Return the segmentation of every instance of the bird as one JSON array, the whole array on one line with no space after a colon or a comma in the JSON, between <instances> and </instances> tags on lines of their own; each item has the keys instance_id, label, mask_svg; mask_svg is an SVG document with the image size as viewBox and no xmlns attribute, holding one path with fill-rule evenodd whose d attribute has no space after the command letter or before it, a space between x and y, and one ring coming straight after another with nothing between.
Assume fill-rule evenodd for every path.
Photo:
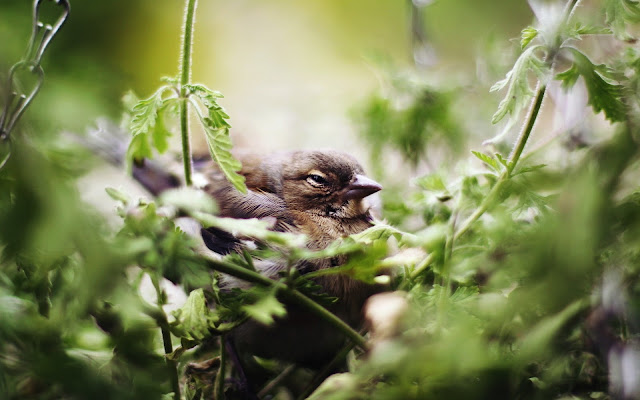
<instances>
[{"instance_id":1,"label":"bird","mask_svg":"<svg viewBox=\"0 0 640 400\"><path fill-rule=\"evenodd\" d=\"M242 162L240 173L245 179L247 193L241 193L226 178L215 162L208 158L194 160L194 168L205 183L202 187L218 204L219 216L244 219L253 218L265 218L274 221L271 230L305 234L309 250L322 250L338 239L362 232L373 225L373 220L366 198L382 189L379 183L366 176L360 163L349 154L333 150L299 150L266 154L262 153L234 151L234 156ZM252 355L293 363L302 367L319 368L332 360L346 342L346 338L330 324L298 305L285 302L286 316L275 318L274 324L266 325L251 319L234 329L228 336L231 347L245 360ZM344 274L317 275L313 280L326 295L338 299L326 308L355 329L360 329L363 319L362 309L368 297L385 289L381 285L362 282ZM180 180L157 162L147 160L133 164L133 176L156 197L166 190L180 186ZM209 249L221 255L242 250L241 241L230 233L216 228L201 229L202 238ZM113 143L113 135L92 135L98 137L87 145L112 163L121 163L124 155L122 143ZM341 265L347 261L347 255L301 262L295 266L301 275ZM282 271L287 267L286 263L269 260L256 260L255 265L257 270L270 278L279 279ZM230 290L240 285L237 280L225 279L223 289Z\"/></svg>"},{"instance_id":2,"label":"bird","mask_svg":"<svg viewBox=\"0 0 640 400\"><path fill-rule=\"evenodd\" d=\"M218 202L221 216L237 218L275 218L274 230L304 234L308 238L307 247L312 250L321 250L338 239L361 232L373 225L373 218L364 198L382 189L381 185L365 175L362 166L350 155L336 151L305 150L264 155L248 154L239 157L243 166L239 173L246 178L247 194L240 193L211 165L205 166L207 182L203 189ZM264 326L255 321L249 321L240 327L234 337L234 343L239 350L263 357L279 359L312 366L320 365L338 351L345 339L331 327L303 310L289 306L287 316L279 319L272 326ZM333 274L315 278L315 282L330 296L339 299L329 309L354 328L359 328L362 320L361 309L367 298L380 290L380 286L365 283L342 274ZM340 265L346 261L345 256L302 263L302 274ZM219 250L226 247L219 243L229 239L214 227L213 231L203 231L203 238L209 232L212 236L204 242L211 248ZM287 264L274 265L268 262L261 267L260 263L255 264L274 279ZM318 339L296 345L303 337L312 338L319 335ZM269 343L263 343L268 336Z\"/></svg>"},{"instance_id":3,"label":"bird","mask_svg":"<svg viewBox=\"0 0 640 400\"><path fill-rule=\"evenodd\" d=\"M373 219L365 198L381 190L382 185L365 175L363 168L354 157L342 152L330 150L304 150L263 155L251 153L238 156L243 165L239 173L245 177L247 193L243 194L236 190L211 163L196 167L205 173L207 183L203 188L218 202L220 216L238 218L275 218L273 230L304 234L307 238L307 247L311 250L322 250L339 238L362 232L373 225ZM284 302L287 313L282 317L276 317L273 324L267 325L254 320L249 320L235 329L229 336L231 352L236 352L245 371L253 356L294 363L299 366L317 369L330 362L344 345L346 338L330 324L296 304ZM343 274L332 274L313 278L323 292L337 300L326 308L355 329L361 328L363 319L362 308L370 296L383 290L381 285L365 283ZM238 241L226 232L211 228L202 230L203 239L210 249L223 254L238 250ZM346 256L302 262L296 266L302 275L307 273L341 265L347 261ZM271 278L280 278L279 273L288 267L286 263L265 260L255 262L257 270ZM227 287L234 287L238 282L232 279ZM255 378L248 378L249 383L255 386Z\"/></svg>"}]
</instances>

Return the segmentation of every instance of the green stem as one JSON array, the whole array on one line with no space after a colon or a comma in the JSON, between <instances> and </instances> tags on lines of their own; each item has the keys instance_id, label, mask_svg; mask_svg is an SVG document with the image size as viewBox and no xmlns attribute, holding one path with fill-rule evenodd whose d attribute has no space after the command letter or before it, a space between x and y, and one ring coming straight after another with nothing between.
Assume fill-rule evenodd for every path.
<instances>
[{"instance_id":1,"label":"green stem","mask_svg":"<svg viewBox=\"0 0 640 400\"><path fill-rule=\"evenodd\" d=\"M226 336L221 334L220 339L220 366L214 382L214 400L225 400L224 391L224 385L226 370L226 356L225 345Z\"/></svg>"},{"instance_id":2,"label":"green stem","mask_svg":"<svg viewBox=\"0 0 640 400\"><path fill-rule=\"evenodd\" d=\"M543 101L546 90L546 85L541 85L538 89L524 128L518 139L510 156L508 162L508 168L500 177L489 193L483 200L476 210L464 221L459 229L453 234L452 241L448 244L451 250L453 247L453 243L469 230L472 224L480 218L496 201L505 184L511 177L511 175L521 156L527 142L533 129ZM415 278L431 264L435 257L432 253L416 268L411 272L411 278Z\"/></svg>"},{"instance_id":3,"label":"green stem","mask_svg":"<svg viewBox=\"0 0 640 400\"><path fill-rule=\"evenodd\" d=\"M287 378L294 372L296 368L296 364L292 364L287 367L273 379L269 382L257 393L257 397L260 399L264 398L275 388Z\"/></svg>"},{"instance_id":4,"label":"green stem","mask_svg":"<svg viewBox=\"0 0 640 400\"><path fill-rule=\"evenodd\" d=\"M527 118L526 124L519 137L514 148L509 157L507 170L499 177L498 181L484 200L471 216L467 218L460 228L455 234L453 238L454 241L463 235L477 219L479 219L494 203L502 189L506 181L508 181L520 158L527 142L534 127L546 92L546 84L539 84L536 94ZM569 21L580 0L569 0L565 9L564 18L565 22ZM557 49L552 49L549 53L552 56L546 61L552 66Z\"/></svg>"},{"instance_id":5,"label":"green stem","mask_svg":"<svg viewBox=\"0 0 640 400\"><path fill-rule=\"evenodd\" d=\"M188 104L186 99L180 99L180 124L181 128L182 148L182 153L184 168L185 184L189 187L192 183L191 174L192 165L191 164L191 155L189 137L188 133L189 129L188 118Z\"/></svg>"},{"instance_id":6,"label":"green stem","mask_svg":"<svg viewBox=\"0 0 640 400\"><path fill-rule=\"evenodd\" d=\"M510 177L515 167L519 160L537 119L546 91L546 85L543 84L539 86L530 112L527 119L525 127L521 133L512 152L511 153L508 160L507 174Z\"/></svg>"},{"instance_id":7,"label":"green stem","mask_svg":"<svg viewBox=\"0 0 640 400\"><path fill-rule=\"evenodd\" d=\"M546 85L541 85L538 89L532 106L529 113L525 127L520 135L512 152L509 157L507 170L502 173L498 180L489 193L483 200L479 206L472 215L467 218L462 225L456 232L453 237L454 241L458 239L465 233L466 233L473 223L479 219L488 209L494 205L504 187L505 183L509 180L514 169L518 162L534 126L541 107L546 90Z\"/></svg>"},{"instance_id":8,"label":"green stem","mask_svg":"<svg viewBox=\"0 0 640 400\"><path fill-rule=\"evenodd\" d=\"M180 389L178 373L177 368L177 362L168 358L170 357L165 357L168 370L170 375L170 379L171 385L174 395L174 400L180 400ZM166 321L166 314L165 316L165 321L161 324L161 328L164 350L166 355L172 354L173 350L171 340L171 334L168 327L168 323Z\"/></svg>"},{"instance_id":9,"label":"green stem","mask_svg":"<svg viewBox=\"0 0 640 400\"><path fill-rule=\"evenodd\" d=\"M298 291L289 287L284 283L270 279L258 273L221 260L217 260L205 257L207 262L211 268L218 271L252 283L276 288L278 292L291 301L303 306L322 319L331 324L340 331L362 349L366 351L366 343L365 339L347 324L329 311Z\"/></svg>"},{"instance_id":10,"label":"green stem","mask_svg":"<svg viewBox=\"0 0 640 400\"><path fill-rule=\"evenodd\" d=\"M167 317L162 307L163 303L164 293L160 287L158 279L152 277L152 282L156 291L157 299L157 310L153 313L160 326L165 354L167 356L173 352L171 337ZM178 372L177 369L177 362L167 357L165 359L169 374L172 390L174 394L174 400L181 400Z\"/></svg>"},{"instance_id":11,"label":"green stem","mask_svg":"<svg viewBox=\"0 0 640 400\"><path fill-rule=\"evenodd\" d=\"M432 252L411 272L410 276L413 280L414 279L422 273L425 269L429 267L434 260L435 258L435 253Z\"/></svg>"},{"instance_id":12,"label":"green stem","mask_svg":"<svg viewBox=\"0 0 640 400\"><path fill-rule=\"evenodd\" d=\"M190 146L188 117L189 107L187 99L188 95L186 86L190 81L194 24L195 18L195 12L197 5L197 0L187 0L183 30L181 59L180 70L180 108L179 113L181 132L183 160L185 177L185 185L190 186L192 182L192 167Z\"/></svg>"}]
</instances>

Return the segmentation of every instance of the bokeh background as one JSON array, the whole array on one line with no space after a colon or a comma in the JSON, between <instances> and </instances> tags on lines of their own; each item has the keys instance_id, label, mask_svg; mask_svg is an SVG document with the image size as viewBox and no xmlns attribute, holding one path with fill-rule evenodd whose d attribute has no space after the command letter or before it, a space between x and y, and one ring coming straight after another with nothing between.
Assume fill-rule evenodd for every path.
<instances>
[{"instance_id":1,"label":"bokeh background","mask_svg":"<svg viewBox=\"0 0 640 400\"><path fill-rule=\"evenodd\" d=\"M227 1L201 0L198 5L193 62L193 80L223 93L226 98L221 102L231 117L233 140L236 146L266 150L331 147L351 152L363 159L366 152L354 121L354 111L373 93L384 89L385 69L403 70L415 67L412 39L412 8L424 36L425 50L418 53L418 68L411 72L434 87L461 91L472 82L479 87L480 97L477 103L486 121L497 105L498 96L489 97L488 90L495 78L505 74L506 68L487 75L483 57L492 56L494 65L500 62L489 49L495 41L506 47L533 18L526 1L482 0L436 1L366 0L243 0ZM131 88L139 97L148 96L159 84L161 76L177 76L180 34L184 2L176 0L115 0L105 1L71 0L72 12L70 18L50 47L43 63L47 81L25 119L40 130L85 132L102 116L118 121L122 112L121 97ZM0 77L23 54L31 29L31 0L1 0L0 5ZM470 131L492 136L488 122L486 127L473 127ZM507 53L499 53L507 66L511 61ZM465 109L462 114L468 116L473 110ZM199 146L196 132L195 151Z\"/></svg>"}]
</instances>

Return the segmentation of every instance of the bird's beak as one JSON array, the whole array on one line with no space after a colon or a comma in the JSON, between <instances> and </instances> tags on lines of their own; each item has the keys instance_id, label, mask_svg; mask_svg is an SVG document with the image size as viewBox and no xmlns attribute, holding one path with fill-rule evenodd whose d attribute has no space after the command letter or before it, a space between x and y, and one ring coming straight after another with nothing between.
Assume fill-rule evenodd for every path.
<instances>
[{"instance_id":1,"label":"bird's beak","mask_svg":"<svg viewBox=\"0 0 640 400\"><path fill-rule=\"evenodd\" d=\"M381 185L375 181L363 175L356 175L355 180L348 185L343 195L344 200L358 199L362 199L372 194L377 192L382 189Z\"/></svg>"}]
</instances>

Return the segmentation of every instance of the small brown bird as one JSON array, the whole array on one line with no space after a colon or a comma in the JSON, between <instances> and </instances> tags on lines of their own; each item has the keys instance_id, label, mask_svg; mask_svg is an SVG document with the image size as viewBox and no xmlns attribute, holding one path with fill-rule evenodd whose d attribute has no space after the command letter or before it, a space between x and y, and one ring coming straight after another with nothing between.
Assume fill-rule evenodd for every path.
<instances>
[{"instance_id":1,"label":"small brown bird","mask_svg":"<svg viewBox=\"0 0 640 400\"><path fill-rule=\"evenodd\" d=\"M218 172L208 173L209 184L205 188L218 202L222 215L237 218L276 217L276 230L307 234L309 249L319 250L341 237L361 232L371 226L372 218L364 199L382 188L380 184L366 177L360 164L350 155L333 151L298 151L264 157L253 155L241 157L243 168L241 172L245 177L249 191L247 195L239 194ZM288 361L305 366L317 367L332 359L344 343L344 337L331 326L298 306L288 304L286 316L267 326L251 320L237 328L231 339L239 353ZM314 279L327 294L339 299L329 310L356 329L361 325L363 304L370 295L380 291L380 286L367 284L344 275L328 275ZM339 258L315 260L298 267L305 273L342 264L346 260ZM284 264L265 262L256 266L269 277L277 277L278 272L285 268ZM216 239L219 232L213 230L209 248L223 248Z\"/></svg>"},{"instance_id":2,"label":"small brown bird","mask_svg":"<svg viewBox=\"0 0 640 400\"><path fill-rule=\"evenodd\" d=\"M237 191L215 167L211 161L195 164L209 182L204 189L218 201L221 216L240 218L275 218L274 230L301 233L308 237L308 248L316 250L323 249L336 239L361 232L371 226L372 218L364 199L382 188L378 183L366 177L360 164L351 156L337 151L296 151L269 155L244 154L238 157L243 163L241 174L245 176L248 192L245 196ZM231 337L232 344L241 355L252 355L292 362L302 366L317 367L331 360L345 342L343 335L332 326L297 305L287 303L287 316L277 319L273 325L265 326L251 319L235 329ZM326 275L314 279L327 294L338 299L328 309L355 329L362 323L362 307L369 296L381 290L380 286L367 284L344 275ZM132 166L134 177L154 195L179 185L179 180L159 164L147 160L144 164ZM85 144L114 164L122 163L126 149L125 141L118 140L113 127L97 130ZM201 231L204 241L211 250L223 254L237 249L239 241L229 233L212 228ZM337 258L308 261L295 267L302 274L343 264L346 260L343 256ZM265 260L254 264L264 275L274 278L287 266L274 262Z\"/></svg>"}]
</instances>

